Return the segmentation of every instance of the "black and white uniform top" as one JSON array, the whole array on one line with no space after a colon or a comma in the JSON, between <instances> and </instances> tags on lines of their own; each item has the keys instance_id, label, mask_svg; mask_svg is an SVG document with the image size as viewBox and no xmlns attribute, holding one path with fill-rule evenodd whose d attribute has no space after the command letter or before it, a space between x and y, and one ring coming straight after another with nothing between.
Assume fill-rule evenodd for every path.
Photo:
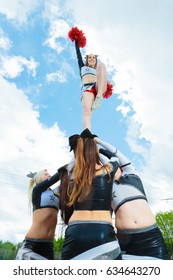
<instances>
[{"instance_id":1,"label":"black and white uniform top","mask_svg":"<svg viewBox=\"0 0 173 280\"><path fill-rule=\"evenodd\" d=\"M39 183L33 188L32 197L33 211L34 211L41 208L55 208L58 212L59 206L59 186L53 189L49 188L58 181L59 181L60 177L60 175L58 172L54 174L54 175L47 179Z\"/></svg>"},{"instance_id":2,"label":"black and white uniform top","mask_svg":"<svg viewBox=\"0 0 173 280\"><path fill-rule=\"evenodd\" d=\"M112 208L115 213L117 213L116 212L120 206L129 201L135 200L138 199L143 199L147 201L147 199L144 188L142 182L135 169L126 157L118 150L113 146L99 139L99 144L107 150L100 149L100 153L101 152L109 157L113 154L117 156L119 160L120 167L122 171L122 174L119 180L114 182L112 192Z\"/></svg>"}]
</instances>

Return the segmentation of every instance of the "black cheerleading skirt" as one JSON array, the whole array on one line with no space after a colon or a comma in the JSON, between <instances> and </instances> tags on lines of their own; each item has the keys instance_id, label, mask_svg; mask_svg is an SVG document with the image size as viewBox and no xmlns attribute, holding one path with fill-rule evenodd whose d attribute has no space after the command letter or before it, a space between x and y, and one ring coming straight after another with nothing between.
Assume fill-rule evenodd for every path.
<instances>
[{"instance_id":1,"label":"black cheerleading skirt","mask_svg":"<svg viewBox=\"0 0 173 280\"><path fill-rule=\"evenodd\" d=\"M117 236L122 252L126 254L123 255L124 257L127 253L129 255L133 255L133 259L134 258L138 259L137 256L145 256L145 260L147 256L159 259L168 260L170 259L164 240L162 234L160 230L155 223L154 225L144 228L140 229L126 230L117 230Z\"/></svg>"},{"instance_id":2,"label":"black cheerleading skirt","mask_svg":"<svg viewBox=\"0 0 173 280\"><path fill-rule=\"evenodd\" d=\"M54 258L54 242L53 240L45 239L29 238L25 238L23 241L21 246L18 251L15 259L18 260L53 260Z\"/></svg>"},{"instance_id":3,"label":"black cheerleading skirt","mask_svg":"<svg viewBox=\"0 0 173 280\"><path fill-rule=\"evenodd\" d=\"M65 232L65 238L62 250L61 260L109 260L122 259L121 252L118 241L116 237L114 229L111 223L108 223L100 221L76 221L74 222L70 222Z\"/></svg>"}]
</instances>

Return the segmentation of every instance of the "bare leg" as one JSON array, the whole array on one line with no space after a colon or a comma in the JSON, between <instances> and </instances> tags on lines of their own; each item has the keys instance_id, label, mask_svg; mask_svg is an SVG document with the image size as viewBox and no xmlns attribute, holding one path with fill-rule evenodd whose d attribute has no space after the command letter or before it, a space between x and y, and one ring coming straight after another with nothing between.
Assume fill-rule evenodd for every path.
<instances>
[{"instance_id":1,"label":"bare leg","mask_svg":"<svg viewBox=\"0 0 173 280\"><path fill-rule=\"evenodd\" d=\"M96 86L97 92L97 96L101 96L102 97L105 92L107 88L107 77L106 68L104 64L103 63L99 63L97 67L97 82Z\"/></svg>"},{"instance_id":2,"label":"bare leg","mask_svg":"<svg viewBox=\"0 0 173 280\"><path fill-rule=\"evenodd\" d=\"M83 95L82 99L83 115L82 124L84 129L89 128L87 129L91 130L91 118L92 112L91 108L94 100L94 95L92 93L88 92L84 92Z\"/></svg>"},{"instance_id":3,"label":"bare leg","mask_svg":"<svg viewBox=\"0 0 173 280\"><path fill-rule=\"evenodd\" d=\"M106 68L104 64L103 63L99 63L97 67L97 81L96 85L97 95L95 100L92 106L92 109L96 109L100 106L103 96L103 95L105 92L107 88L107 77Z\"/></svg>"}]
</instances>

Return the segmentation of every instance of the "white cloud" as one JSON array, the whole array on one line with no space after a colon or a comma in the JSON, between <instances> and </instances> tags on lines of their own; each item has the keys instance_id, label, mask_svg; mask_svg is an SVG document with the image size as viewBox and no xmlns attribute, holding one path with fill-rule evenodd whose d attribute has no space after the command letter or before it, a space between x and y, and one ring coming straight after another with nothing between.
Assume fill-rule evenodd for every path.
<instances>
[{"instance_id":1,"label":"white cloud","mask_svg":"<svg viewBox=\"0 0 173 280\"><path fill-rule=\"evenodd\" d=\"M0 27L0 48L5 49L3 50L7 50L11 48L12 44L12 43L8 37L6 36L5 35L2 29Z\"/></svg>"},{"instance_id":2,"label":"white cloud","mask_svg":"<svg viewBox=\"0 0 173 280\"><path fill-rule=\"evenodd\" d=\"M51 82L54 81L52 82L56 81L62 83L66 82L66 78L63 72L61 71L56 71L58 72L48 74L47 73L46 78L48 82Z\"/></svg>"},{"instance_id":3,"label":"white cloud","mask_svg":"<svg viewBox=\"0 0 173 280\"><path fill-rule=\"evenodd\" d=\"M64 50L64 46L59 42L56 41L57 38L55 36L51 36L53 37L50 37L46 40L44 44L49 46L51 48L57 52L57 54L59 54Z\"/></svg>"},{"instance_id":4,"label":"white cloud","mask_svg":"<svg viewBox=\"0 0 173 280\"><path fill-rule=\"evenodd\" d=\"M56 82L64 83L68 81L68 77L71 76L76 77L76 74L74 73L74 69L72 68L70 64L64 61L63 60L60 64L59 68L62 69L53 73L50 73L46 75L46 80L49 82L53 82L58 81Z\"/></svg>"},{"instance_id":5,"label":"white cloud","mask_svg":"<svg viewBox=\"0 0 173 280\"><path fill-rule=\"evenodd\" d=\"M57 20L53 22L52 23L50 30L50 35L55 37L56 38L62 37L66 38L67 37L67 33L69 29L69 24L68 26L67 22L62 19L58 19L60 20Z\"/></svg>"},{"instance_id":6,"label":"white cloud","mask_svg":"<svg viewBox=\"0 0 173 280\"><path fill-rule=\"evenodd\" d=\"M12 57L6 56L4 56L0 58L0 73L2 76L10 78L14 78L18 76L24 71L24 66L29 71L27 72L31 72L31 74L34 78L36 75L36 69L38 65L38 64L31 56L29 60L21 56L10 56Z\"/></svg>"},{"instance_id":7,"label":"white cloud","mask_svg":"<svg viewBox=\"0 0 173 280\"><path fill-rule=\"evenodd\" d=\"M67 36L68 31L69 29L69 25L62 19L58 19L60 20L55 19L54 22L51 18L49 34L49 38L46 40L44 44L49 46L49 47L53 49L59 54L65 49L65 40L62 44L60 41L57 40L60 38L66 38Z\"/></svg>"},{"instance_id":8,"label":"white cloud","mask_svg":"<svg viewBox=\"0 0 173 280\"><path fill-rule=\"evenodd\" d=\"M45 1L44 8L43 19L49 22L49 26L50 24L48 37L45 41L44 44L48 46L54 50L59 54L65 49L66 45L66 41L64 40L63 42L57 39L62 39L67 37L67 35L69 28L69 24L65 21L64 16L64 5L62 5L61 1L56 0L52 0L48 2Z\"/></svg>"},{"instance_id":9,"label":"white cloud","mask_svg":"<svg viewBox=\"0 0 173 280\"><path fill-rule=\"evenodd\" d=\"M8 82L0 76L0 86L1 90L0 95L0 125L2 133L0 140L0 162L1 184L5 186L6 190L0 198L1 212L1 217L0 226L3 230L1 233L1 239L5 241L7 237L6 232L8 232L8 238L14 242L21 241L21 235L24 236L29 228L31 222L31 218L28 213L27 190L28 181L25 175L30 171L35 171L46 168L53 174L61 166L68 162L70 159L68 144L65 133L61 132L56 123L51 127L44 127L39 121L39 115L38 111L34 110L31 103L26 96L23 91L18 89L15 85Z\"/></svg>"},{"instance_id":10,"label":"white cloud","mask_svg":"<svg viewBox=\"0 0 173 280\"><path fill-rule=\"evenodd\" d=\"M40 0L24 0L26 1L20 0L7 0L9 1L4 0L0 0L0 13L4 14L7 18L7 19L11 20L17 24L21 25L26 23L31 13L37 8L40 3Z\"/></svg>"}]
</instances>

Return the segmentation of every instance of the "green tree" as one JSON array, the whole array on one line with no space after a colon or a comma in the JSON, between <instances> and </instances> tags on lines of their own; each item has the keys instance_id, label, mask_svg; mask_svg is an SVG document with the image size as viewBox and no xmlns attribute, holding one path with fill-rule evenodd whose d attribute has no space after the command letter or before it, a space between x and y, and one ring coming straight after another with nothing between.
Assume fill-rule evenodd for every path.
<instances>
[{"instance_id":1,"label":"green tree","mask_svg":"<svg viewBox=\"0 0 173 280\"><path fill-rule=\"evenodd\" d=\"M57 239L54 239L54 259L60 259L62 248L64 242L64 238L62 236Z\"/></svg>"},{"instance_id":2,"label":"green tree","mask_svg":"<svg viewBox=\"0 0 173 280\"><path fill-rule=\"evenodd\" d=\"M170 211L166 212L158 212L156 215L156 220L159 227L161 231L167 247L170 257L173 258L173 211Z\"/></svg>"},{"instance_id":3,"label":"green tree","mask_svg":"<svg viewBox=\"0 0 173 280\"><path fill-rule=\"evenodd\" d=\"M8 241L6 242L4 242L0 241L0 259L3 260L12 260L16 257L15 256L17 250L17 246Z\"/></svg>"}]
</instances>

